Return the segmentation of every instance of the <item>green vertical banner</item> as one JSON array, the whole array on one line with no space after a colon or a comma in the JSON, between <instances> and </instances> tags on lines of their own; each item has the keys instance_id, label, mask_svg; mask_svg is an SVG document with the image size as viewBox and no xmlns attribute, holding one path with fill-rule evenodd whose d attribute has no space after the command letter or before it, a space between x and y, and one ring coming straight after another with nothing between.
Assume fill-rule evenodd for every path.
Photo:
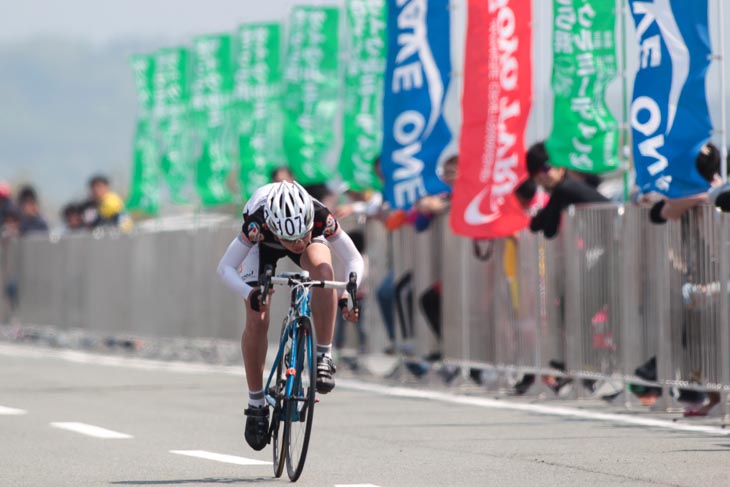
<instances>
[{"instance_id":1,"label":"green vertical banner","mask_svg":"<svg viewBox=\"0 0 730 487\"><path fill-rule=\"evenodd\" d=\"M156 52L154 56L155 67L153 80L154 116L160 140L161 167L169 192L170 202L177 204L190 203L190 187L193 179L192 142L188 118L189 92L189 54L186 48L179 48L165 48Z\"/></svg>"},{"instance_id":2,"label":"green vertical banner","mask_svg":"<svg viewBox=\"0 0 730 487\"><path fill-rule=\"evenodd\" d=\"M154 60L153 56L147 55L133 55L130 59L130 63L133 73L135 85L137 93L138 111L138 120L147 120L151 119L154 105L153 90Z\"/></svg>"},{"instance_id":3,"label":"green vertical banner","mask_svg":"<svg viewBox=\"0 0 730 487\"><path fill-rule=\"evenodd\" d=\"M160 195L160 179L159 156L154 130L149 120L138 120L134 138L132 180L126 206L129 211L136 211L150 215L157 215L159 211Z\"/></svg>"},{"instance_id":4,"label":"green vertical banner","mask_svg":"<svg viewBox=\"0 0 730 487\"><path fill-rule=\"evenodd\" d=\"M132 177L126 206L128 210L154 215L159 211L160 168L152 117L152 113L154 104L153 93L154 60L152 56L144 55L133 55L130 60L137 92L138 108L137 124L134 137Z\"/></svg>"},{"instance_id":5,"label":"green vertical banner","mask_svg":"<svg viewBox=\"0 0 730 487\"><path fill-rule=\"evenodd\" d=\"M236 119L239 154L239 185L243 201L247 200L257 188L269 182L270 173L276 167L286 164L282 143L283 119L281 100L282 79L281 60L281 26L275 23L249 24L240 26L235 35L235 68L233 98Z\"/></svg>"},{"instance_id":6,"label":"green vertical banner","mask_svg":"<svg viewBox=\"0 0 730 487\"><path fill-rule=\"evenodd\" d=\"M385 0L346 0L348 43L345 72L344 112L343 127L343 146L338 166L340 175L352 190L361 190L381 187L380 183L374 172L373 161L380 154L382 142L382 107L385 64L386 5Z\"/></svg>"},{"instance_id":7,"label":"green vertical banner","mask_svg":"<svg viewBox=\"0 0 730 487\"><path fill-rule=\"evenodd\" d=\"M230 106L233 83L233 68L231 48L231 36L227 34L197 36L193 41L193 77L191 85L191 114L193 126L202 143L200 155L196 162L196 189L202 206L207 207L230 203L233 199L226 185L226 179L233 166L229 142L230 122Z\"/></svg>"},{"instance_id":8,"label":"green vertical banner","mask_svg":"<svg viewBox=\"0 0 730 487\"><path fill-rule=\"evenodd\" d=\"M555 98L554 105L553 130L546 142L547 149L552 165L590 173L603 173L617 169L619 165L618 148L618 124L606 105L605 94L607 85L617 75L615 28L615 2L603 0L554 0L553 59L552 85Z\"/></svg>"},{"instance_id":9,"label":"green vertical banner","mask_svg":"<svg viewBox=\"0 0 730 487\"><path fill-rule=\"evenodd\" d=\"M227 139L225 132L222 128L211 128L206 131L206 136L203 140L201 153L197 161L196 185L202 206L209 207L229 203L233 201L232 195L226 184L227 177L232 167L232 159L229 148L230 144L226 143Z\"/></svg>"},{"instance_id":10,"label":"green vertical banner","mask_svg":"<svg viewBox=\"0 0 730 487\"><path fill-rule=\"evenodd\" d=\"M330 179L331 171L324 162L333 145L339 95L338 50L338 9L330 7L317 7L297 6L291 11L284 72L284 149L291 168L297 180L303 184L322 183Z\"/></svg>"}]
</instances>

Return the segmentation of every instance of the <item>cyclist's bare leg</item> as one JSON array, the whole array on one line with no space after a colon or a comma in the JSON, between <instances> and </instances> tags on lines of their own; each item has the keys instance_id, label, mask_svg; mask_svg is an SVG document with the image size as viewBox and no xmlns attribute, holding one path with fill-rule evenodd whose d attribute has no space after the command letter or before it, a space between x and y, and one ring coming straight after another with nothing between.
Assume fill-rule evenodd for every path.
<instances>
[{"instance_id":1,"label":"cyclist's bare leg","mask_svg":"<svg viewBox=\"0 0 730 487\"><path fill-rule=\"evenodd\" d=\"M269 312L262 313L253 310L247 299L246 304L246 322L241 341L241 346L247 383L249 391L258 391L263 389L263 375L268 344L267 335L269 324Z\"/></svg>"},{"instance_id":2,"label":"cyclist's bare leg","mask_svg":"<svg viewBox=\"0 0 730 487\"><path fill-rule=\"evenodd\" d=\"M337 302L336 289L312 288L311 307L318 345L330 345L333 339ZM301 256L300 263L303 269L307 270L313 280L334 280L334 274L330 250L324 243L314 242L305 249Z\"/></svg>"}]
</instances>

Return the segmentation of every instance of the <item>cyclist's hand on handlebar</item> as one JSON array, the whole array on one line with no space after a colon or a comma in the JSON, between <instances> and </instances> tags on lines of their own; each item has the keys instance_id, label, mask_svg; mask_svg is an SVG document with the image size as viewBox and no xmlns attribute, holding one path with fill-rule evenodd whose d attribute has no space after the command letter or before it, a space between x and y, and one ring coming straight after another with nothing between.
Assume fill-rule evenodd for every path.
<instances>
[{"instance_id":1,"label":"cyclist's hand on handlebar","mask_svg":"<svg viewBox=\"0 0 730 487\"><path fill-rule=\"evenodd\" d=\"M349 296L345 293L339 301L339 306L341 310L343 318L347 321L355 323L359 321L359 306L352 309L349 308Z\"/></svg>"},{"instance_id":2,"label":"cyclist's hand on handlebar","mask_svg":"<svg viewBox=\"0 0 730 487\"><path fill-rule=\"evenodd\" d=\"M263 301L262 291L260 287L252 291L249 297L249 301L252 309L257 312L264 313L268 311L270 307L271 297L275 290L271 287L268 291L268 295L265 303L261 302Z\"/></svg>"}]
</instances>

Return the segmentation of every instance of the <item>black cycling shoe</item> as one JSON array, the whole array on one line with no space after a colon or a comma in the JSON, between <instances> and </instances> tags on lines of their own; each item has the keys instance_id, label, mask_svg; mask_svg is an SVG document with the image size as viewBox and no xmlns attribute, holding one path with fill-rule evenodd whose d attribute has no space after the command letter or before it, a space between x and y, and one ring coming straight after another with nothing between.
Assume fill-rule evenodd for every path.
<instances>
[{"instance_id":1,"label":"black cycling shoe","mask_svg":"<svg viewBox=\"0 0 730 487\"><path fill-rule=\"evenodd\" d=\"M247 443L255 450L259 451L266 447L269 441L269 409L267 406L259 407L251 406L243 412L247 415L245 430L245 438Z\"/></svg>"},{"instance_id":2,"label":"black cycling shoe","mask_svg":"<svg viewBox=\"0 0 730 487\"><path fill-rule=\"evenodd\" d=\"M329 393L335 386L335 381L333 376L336 371L336 368L331 357L325 355L317 358L317 368L316 389L318 393L323 394Z\"/></svg>"}]
</instances>

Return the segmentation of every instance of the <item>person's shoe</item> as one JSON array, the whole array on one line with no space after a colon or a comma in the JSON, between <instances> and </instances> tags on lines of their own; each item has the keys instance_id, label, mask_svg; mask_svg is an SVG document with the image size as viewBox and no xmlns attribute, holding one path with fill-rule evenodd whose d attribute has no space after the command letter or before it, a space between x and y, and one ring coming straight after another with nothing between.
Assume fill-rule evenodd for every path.
<instances>
[{"instance_id":1,"label":"person's shoe","mask_svg":"<svg viewBox=\"0 0 730 487\"><path fill-rule=\"evenodd\" d=\"M413 375L417 378L421 378L427 374L430 370L430 364L424 361L420 360L410 360L404 362L407 370Z\"/></svg>"},{"instance_id":2,"label":"person's shoe","mask_svg":"<svg viewBox=\"0 0 730 487\"><path fill-rule=\"evenodd\" d=\"M478 385L483 385L482 372L482 370L477 368L470 368L469 372L469 376L472 381Z\"/></svg>"},{"instance_id":3,"label":"person's shoe","mask_svg":"<svg viewBox=\"0 0 730 487\"><path fill-rule=\"evenodd\" d=\"M521 380L515 384L514 389L515 395L521 395L525 394L530 387L534 384L535 380L535 374L524 374Z\"/></svg>"},{"instance_id":4,"label":"person's shoe","mask_svg":"<svg viewBox=\"0 0 730 487\"><path fill-rule=\"evenodd\" d=\"M443 365L439 370L439 374L446 385L451 385L454 379L460 375L461 370L458 366L450 365Z\"/></svg>"},{"instance_id":5,"label":"person's shoe","mask_svg":"<svg viewBox=\"0 0 730 487\"><path fill-rule=\"evenodd\" d=\"M441 352L437 351L435 351L430 353L424 357L424 360L428 362L437 362L442 360L442 356Z\"/></svg>"},{"instance_id":6,"label":"person's shoe","mask_svg":"<svg viewBox=\"0 0 730 487\"><path fill-rule=\"evenodd\" d=\"M635 369L634 373L638 377L647 381L653 382L657 380L657 369L656 356L652 357L643 364Z\"/></svg>"},{"instance_id":7,"label":"person's shoe","mask_svg":"<svg viewBox=\"0 0 730 487\"><path fill-rule=\"evenodd\" d=\"M316 389L319 394L328 394L335 386L335 381L333 376L336 371L336 368L332 360L329 356L324 355L322 356L318 356L317 361L317 368Z\"/></svg>"},{"instance_id":8,"label":"person's shoe","mask_svg":"<svg viewBox=\"0 0 730 487\"><path fill-rule=\"evenodd\" d=\"M245 430L245 440L254 450L259 451L267 446L269 439L269 408L266 406L259 407L251 406L243 412L247 415Z\"/></svg>"}]
</instances>

